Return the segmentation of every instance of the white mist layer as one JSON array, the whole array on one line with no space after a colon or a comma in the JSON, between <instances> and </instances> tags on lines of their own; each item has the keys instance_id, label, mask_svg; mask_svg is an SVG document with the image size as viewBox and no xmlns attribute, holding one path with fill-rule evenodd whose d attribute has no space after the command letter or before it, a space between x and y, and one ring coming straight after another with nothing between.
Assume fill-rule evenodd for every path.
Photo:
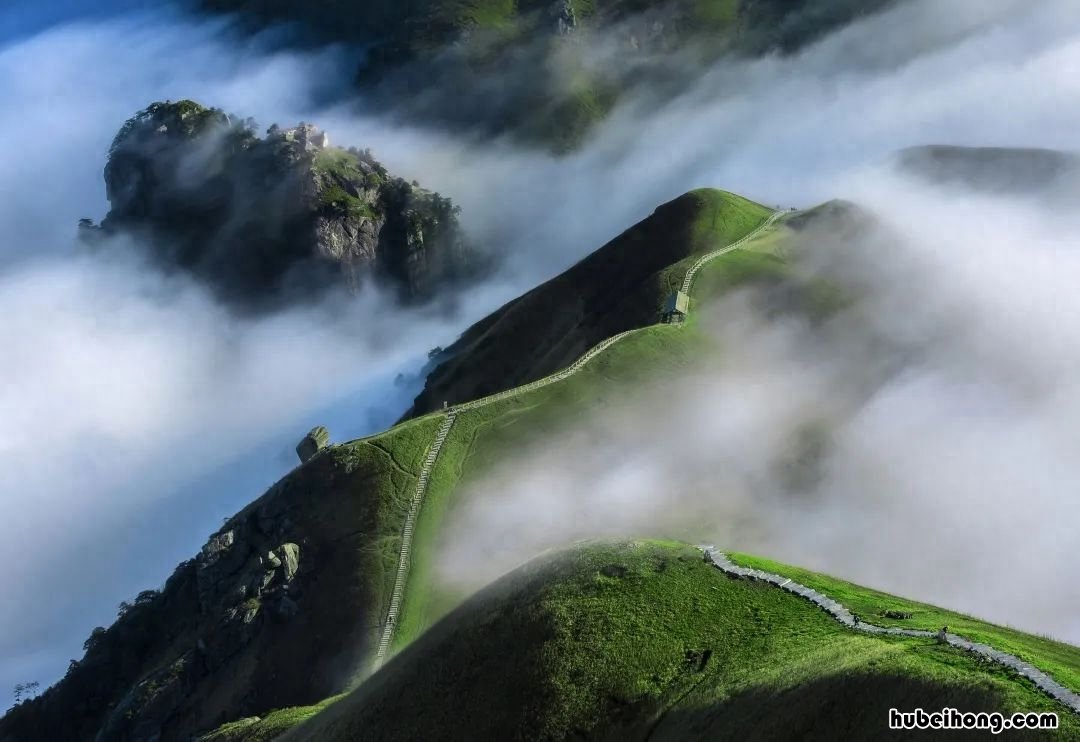
<instances>
[{"instance_id":1,"label":"white mist layer","mask_svg":"<svg viewBox=\"0 0 1080 742\"><path fill-rule=\"evenodd\" d=\"M850 176L902 146L941 142L1078 148L1080 8L1071 2L971 2L915 2L852 27L793 58L720 64L677 101L648 110L629 100L578 154L560 160L497 141L479 149L447 135L317 107L319 93L347 83L353 71L340 53L269 54L256 42L225 41L218 25L193 25L173 17L145 16L58 28L0 48L1 125L10 134L1 144L0 312L5 364L0 371L0 512L14 535L0 549L10 568L0 580L10 607L0 612L0 685L57 677L95 624L110 623L116 603L164 580L177 559L191 555L219 518L261 493L214 486L214 473L243 451L282 450L320 412L357 388L370 391L356 413L395 401L377 385L435 344L445 344L468 321L578 260L665 201L693 187L715 185L767 202L806 205L838 195L869 203L888 220L925 231L905 232L903 255L885 255L862 273L888 277L888 259L925 259L919 239L957 256L971 253L932 241L962 213L966 234L994 240L1038 233L1046 254L1067 254L1072 225L1005 203L962 199L957 212L921 202L908 186ZM719 323L728 343L747 348L718 376L706 367L681 413L687 426L711 408L708 457L673 466L634 435L625 443L644 448L634 470L608 469L609 455L584 452L573 473L600 481L583 500L578 484L562 480L534 486L528 461L507 503L478 495L459 537L478 549L451 542L456 577L472 583L558 539L642 530L675 511L679 525L714 518L714 541L807 563L899 591L1075 637L1051 597L1034 595L1018 571L1001 568L994 584L980 565L1001 565L1016 548L964 538L949 552L911 548L908 558L941 557L908 572L892 569L905 541L869 535L899 504L853 505L848 494L873 473L880 498L915 498L914 511L960 531L958 509L939 519L920 493L952 492L955 503L974 499L977 490L958 486L984 444L994 451L995 463L1024 462L997 483L1029 481L1046 492L1072 472L1059 450L1069 425L1050 419L1074 403L1067 377L1071 315L1039 301L1040 290L1059 297L1072 278L1048 257L1020 266L1004 246L990 265L900 266L925 280L920 316L886 286L872 317L905 316L895 331L925 345L942 323L955 333L955 361L938 360L930 375L888 385L860 406L838 435L821 516L805 516L800 532L782 530L795 505L768 498L769 453L806 409L851 408L854 400L831 400L836 361L814 355L811 374L799 327ZM444 192L462 206L465 225L481 242L508 257L507 278L473 295L457 319L397 312L376 297L347 308L340 304L254 321L238 321L191 284L162 278L124 258L108 264L77 256L71 237L79 217L99 217L106 208L101 172L110 141L125 118L152 101L188 97L269 123L318 122L340 144L372 148L392 171ZM1028 553L1045 554L1041 569L1057 560L1068 518L1021 517L1004 504L998 529L971 532L1003 539L1007 523L1034 524ZM986 308L947 312L958 285L944 270L984 284ZM1005 383L1013 372L1061 393L1019 400ZM1047 264L1024 294L993 289L1041 261ZM257 470L266 484L289 467L289 453ZM861 528L889 559L867 556L853 540ZM518 502L521 493L552 494L544 512ZM1005 333L1025 360L1007 361L995 342ZM905 432L941 425L921 451ZM523 515L545 524L535 539L517 532ZM927 464L906 475L889 450ZM613 448L627 423L601 428ZM961 427L945 447L945 416ZM517 546L504 554L489 539ZM706 487L716 496L682 496ZM942 446L955 458L929 457Z\"/></svg>"}]
</instances>

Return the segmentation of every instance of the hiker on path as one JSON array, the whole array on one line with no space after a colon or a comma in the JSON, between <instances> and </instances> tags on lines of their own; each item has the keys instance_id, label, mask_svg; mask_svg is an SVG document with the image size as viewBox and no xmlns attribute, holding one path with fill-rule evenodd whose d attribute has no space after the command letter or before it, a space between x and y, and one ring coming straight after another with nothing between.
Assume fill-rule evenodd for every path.
<instances>
[{"instance_id":1,"label":"hiker on path","mask_svg":"<svg viewBox=\"0 0 1080 742\"><path fill-rule=\"evenodd\" d=\"M937 632L937 641L942 644L947 644L947 635L948 627L944 626Z\"/></svg>"}]
</instances>

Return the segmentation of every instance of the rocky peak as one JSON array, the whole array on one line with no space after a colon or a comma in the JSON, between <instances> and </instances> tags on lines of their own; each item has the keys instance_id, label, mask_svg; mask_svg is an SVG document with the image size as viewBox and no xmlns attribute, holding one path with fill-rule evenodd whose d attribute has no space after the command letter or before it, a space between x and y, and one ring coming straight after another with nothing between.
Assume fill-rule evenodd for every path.
<instances>
[{"instance_id":1,"label":"rocky peak","mask_svg":"<svg viewBox=\"0 0 1080 742\"><path fill-rule=\"evenodd\" d=\"M313 124L301 122L298 126L284 129L273 125L268 131L267 140L272 141L294 143L304 152L313 153L329 148L330 144L329 135Z\"/></svg>"},{"instance_id":2,"label":"rocky peak","mask_svg":"<svg viewBox=\"0 0 1080 742\"><path fill-rule=\"evenodd\" d=\"M154 103L128 120L115 137L104 174L111 209L99 228L89 220L80 221L80 234L91 244L102 244L112 234L131 233L164 267L186 271L207 283L222 298L249 308L275 307L282 301L307 300L336 285L356 292L367 277L395 289L406 300L423 299L468 276L477 266L457 220L457 210L449 200L391 175L368 150L331 146L329 134L307 121L290 128L271 126L264 137L256 133L255 123L191 101Z\"/></svg>"},{"instance_id":3,"label":"rocky peak","mask_svg":"<svg viewBox=\"0 0 1080 742\"><path fill-rule=\"evenodd\" d=\"M319 451L327 446L329 441L329 433L324 426L316 426L299 443L295 449L302 464L309 460Z\"/></svg>"}]
</instances>

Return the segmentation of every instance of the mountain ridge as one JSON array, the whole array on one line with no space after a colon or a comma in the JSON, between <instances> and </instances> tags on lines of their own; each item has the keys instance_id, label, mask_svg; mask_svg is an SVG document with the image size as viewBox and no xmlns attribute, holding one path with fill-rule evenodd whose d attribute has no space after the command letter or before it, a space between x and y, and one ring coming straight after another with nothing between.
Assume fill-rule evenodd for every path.
<instances>
[{"instance_id":1,"label":"mountain ridge","mask_svg":"<svg viewBox=\"0 0 1080 742\"><path fill-rule=\"evenodd\" d=\"M288 23L312 43L358 45L366 49L366 60L357 72L358 88L374 107L411 122L447 127L485 137L508 135L523 143L566 154L580 146L594 128L627 94L646 90L668 98L683 89L701 67L726 55L748 57L795 52L854 20L891 7L897 0L564 0L423 0L407 3L378 2L365 5L363 13L344 1L308 6L276 0L199 0L197 6L212 14L228 13L254 31Z\"/></svg>"},{"instance_id":2,"label":"mountain ridge","mask_svg":"<svg viewBox=\"0 0 1080 742\"><path fill-rule=\"evenodd\" d=\"M654 324L666 297L678 289L683 276L674 277L672 266L689 257L731 241L762 223L772 210L731 193L699 188L662 205L650 215L556 277L525 293L466 330L458 340L435 356L436 366L427 376L424 387L403 419L441 408L443 402L457 404L527 383L565 366L605 338L626 330Z\"/></svg>"},{"instance_id":3,"label":"mountain ridge","mask_svg":"<svg viewBox=\"0 0 1080 742\"><path fill-rule=\"evenodd\" d=\"M85 658L73 663L66 678L31 701L15 708L0 724L0 739L41 738L75 741L102 731L102 741L160 735L163 742L256 712L299 703L313 703L342 690L354 677L365 677L386 614L408 505L428 447L440 422L436 414L404 422L380 434L323 449L226 522L206 543L196 557L180 565L161 591L148 591L108 629L99 626L87 641ZM767 210L730 194L712 192L707 200L698 192L692 209L677 211L687 217L710 216L705 222L671 223L683 236L670 242L617 242L608 254L655 246L661 264L707 250L726 234L711 218L716 211L701 207L706 201L718 208L735 203L749 207L752 219L734 222L736 233L747 232ZM318 669L316 684L304 676L284 674L299 650L308 655L306 665ZM645 260L644 269L621 274L631 288L645 276L659 282L654 263ZM654 302L645 314L654 322L663 290L648 288ZM683 274L674 266L670 281L674 286ZM604 291L617 291L618 280L608 281ZM433 478L438 486L446 484L440 472ZM5 738L11 726L24 731Z\"/></svg>"}]
</instances>

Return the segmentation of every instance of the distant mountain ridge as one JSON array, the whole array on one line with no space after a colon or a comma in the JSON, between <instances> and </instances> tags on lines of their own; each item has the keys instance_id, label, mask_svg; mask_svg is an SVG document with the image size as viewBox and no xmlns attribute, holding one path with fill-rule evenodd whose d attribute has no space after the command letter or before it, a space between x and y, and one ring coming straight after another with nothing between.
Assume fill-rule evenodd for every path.
<instances>
[{"instance_id":1,"label":"distant mountain ridge","mask_svg":"<svg viewBox=\"0 0 1080 742\"><path fill-rule=\"evenodd\" d=\"M1080 153L1038 148L1006 147L972 147L952 145L927 145L904 149L897 154L896 162L902 171L930 181L946 184L961 185L981 191L1007 193L1040 192L1064 185L1071 180L1080 185Z\"/></svg>"},{"instance_id":2,"label":"distant mountain ridge","mask_svg":"<svg viewBox=\"0 0 1080 742\"><path fill-rule=\"evenodd\" d=\"M663 97L676 94L709 64L724 55L749 56L796 51L852 21L888 7L901 0L519 0L414 0L407 2L379 0L361 5L338 0L316 3L297 3L278 0L198 0L198 6L210 13L231 13L246 27L257 31L283 22L300 31L307 44L343 43L363 46L367 56L356 77L365 97L381 114L391 112L419 125L447 126L483 137L505 135L562 153L575 148L627 93L640 92Z\"/></svg>"}]
</instances>

